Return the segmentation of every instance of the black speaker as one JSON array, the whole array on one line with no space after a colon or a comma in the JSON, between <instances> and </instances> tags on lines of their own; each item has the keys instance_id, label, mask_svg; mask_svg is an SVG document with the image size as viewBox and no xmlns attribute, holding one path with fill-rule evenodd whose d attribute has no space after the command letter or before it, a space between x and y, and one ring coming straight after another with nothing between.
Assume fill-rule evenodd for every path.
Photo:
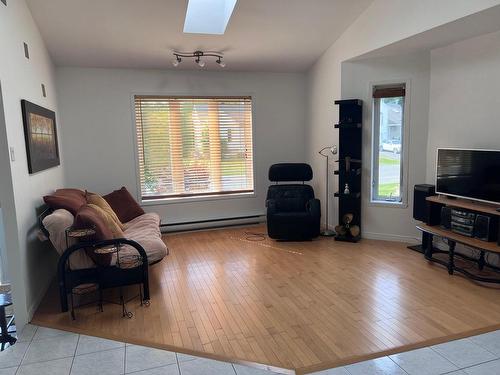
<instances>
[{"instance_id":1,"label":"black speaker","mask_svg":"<svg viewBox=\"0 0 500 375\"><path fill-rule=\"evenodd\" d=\"M478 214L476 217L474 227L474 237L484 241L495 241L498 237L498 218L486 215Z\"/></svg>"},{"instance_id":2,"label":"black speaker","mask_svg":"<svg viewBox=\"0 0 500 375\"><path fill-rule=\"evenodd\" d=\"M452 209L449 207L443 206L445 207L441 207L440 218L440 226L446 229L451 229L451 217Z\"/></svg>"},{"instance_id":3,"label":"black speaker","mask_svg":"<svg viewBox=\"0 0 500 375\"><path fill-rule=\"evenodd\" d=\"M428 184L417 184L414 188L413 219L421 221L426 223L429 225L435 225L439 224L440 213L439 209L439 205L430 205L426 200L427 197L435 195L435 186Z\"/></svg>"}]
</instances>

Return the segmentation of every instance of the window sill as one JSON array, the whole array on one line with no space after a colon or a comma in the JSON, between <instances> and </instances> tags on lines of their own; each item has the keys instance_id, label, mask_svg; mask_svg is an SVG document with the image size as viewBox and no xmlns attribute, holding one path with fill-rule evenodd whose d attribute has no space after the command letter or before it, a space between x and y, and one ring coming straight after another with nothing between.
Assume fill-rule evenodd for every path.
<instances>
[{"instance_id":1,"label":"window sill","mask_svg":"<svg viewBox=\"0 0 500 375\"><path fill-rule=\"evenodd\" d=\"M145 206L166 205L172 204L187 203L207 201L225 200L234 199L251 198L256 197L255 190L254 192L240 193L229 194L211 195L204 195L185 197L160 198L156 199L147 199L145 200L141 199L141 205Z\"/></svg>"},{"instance_id":2,"label":"window sill","mask_svg":"<svg viewBox=\"0 0 500 375\"><path fill-rule=\"evenodd\" d=\"M371 200L369 204L369 206L376 207L395 208L400 208L404 209L408 207L408 206L407 202L399 202L385 201Z\"/></svg>"}]
</instances>

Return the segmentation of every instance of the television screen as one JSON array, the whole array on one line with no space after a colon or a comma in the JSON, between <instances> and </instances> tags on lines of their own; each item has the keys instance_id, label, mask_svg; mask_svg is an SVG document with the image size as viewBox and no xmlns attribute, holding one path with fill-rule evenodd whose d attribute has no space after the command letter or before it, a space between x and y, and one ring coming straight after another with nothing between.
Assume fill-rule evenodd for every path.
<instances>
[{"instance_id":1,"label":"television screen","mask_svg":"<svg viewBox=\"0 0 500 375\"><path fill-rule=\"evenodd\" d=\"M450 149L438 148L437 165L436 193L443 194L500 204L500 151L486 150L460 149Z\"/></svg>"}]
</instances>

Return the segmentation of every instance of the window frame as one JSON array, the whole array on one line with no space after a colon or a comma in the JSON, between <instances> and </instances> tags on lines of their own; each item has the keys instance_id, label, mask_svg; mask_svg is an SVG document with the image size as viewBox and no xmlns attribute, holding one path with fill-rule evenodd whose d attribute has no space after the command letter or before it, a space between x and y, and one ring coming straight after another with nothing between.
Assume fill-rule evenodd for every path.
<instances>
[{"instance_id":1,"label":"window frame","mask_svg":"<svg viewBox=\"0 0 500 375\"><path fill-rule=\"evenodd\" d=\"M198 92L194 94L191 92L134 92L130 94L131 121L131 125L133 137L133 147L135 163L136 199L143 206L151 206L196 202L253 198L258 196L257 191L257 184L258 180L256 172L256 145L255 141L256 137L255 115L256 102L257 102L255 93L227 93L209 92L211 93ZM253 191L249 192L221 193L222 194L212 193L181 197L177 196L149 199L143 199L141 192L142 192L140 176L140 161L138 149L138 142L136 126L135 100L136 96L154 96L177 97L194 97L213 98L236 97L250 97L252 104L252 157L253 179Z\"/></svg>"},{"instance_id":2,"label":"window frame","mask_svg":"<svg viewBox=\"0 0 500 375\"><path fill-rule=\"evenodd\" d=\"M371 129L370 146L371 150L370 157L371 157L370 164L371 168L369 186L369 206L373 206L399 208L408 208L408 188L410 135L411 79L399 79L384 81L370 82L369 87L369 93L371 113ZM402 140L401 145L402 150L400 154L401 160L401 170L400 174L401 182L401 201L389 201L374 199L373 195L375 185L378 180L378 151L380 126L374 122L377 118L375 104L375 98L373 98L373 91L375 87L382 86L390 86L405 85L405 94L403 108L403 129L401 135Z\"/></svg>"}]
</instances>

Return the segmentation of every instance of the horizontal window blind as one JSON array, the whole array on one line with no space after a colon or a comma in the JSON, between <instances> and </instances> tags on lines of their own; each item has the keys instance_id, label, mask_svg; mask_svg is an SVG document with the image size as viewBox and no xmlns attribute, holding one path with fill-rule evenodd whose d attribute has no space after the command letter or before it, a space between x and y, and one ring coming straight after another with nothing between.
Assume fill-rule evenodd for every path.
<instances>
[{"instance_id":1,"label":"horizontal window blind","mask_svg":"<svg viewBox=\"0 0 500 375\"><path fill-rule=\"evenodd\" d=\"M253 192L252 101L251 97L177 97L155 96L135 96L135 112L142 200L164 198Z\"/></svg>"},{"instance_id":2,"label":"horizontal window blind","mask_svg":"<svg viewBox=\"0 0 500 375\"><path fill-rule=\"evenodd\" d=\"M400 97L404 97L405 95L405 85L399 85L397 86L378 86L373 89L373 98L381 98Z\"/></svg>"}]
</instances>

